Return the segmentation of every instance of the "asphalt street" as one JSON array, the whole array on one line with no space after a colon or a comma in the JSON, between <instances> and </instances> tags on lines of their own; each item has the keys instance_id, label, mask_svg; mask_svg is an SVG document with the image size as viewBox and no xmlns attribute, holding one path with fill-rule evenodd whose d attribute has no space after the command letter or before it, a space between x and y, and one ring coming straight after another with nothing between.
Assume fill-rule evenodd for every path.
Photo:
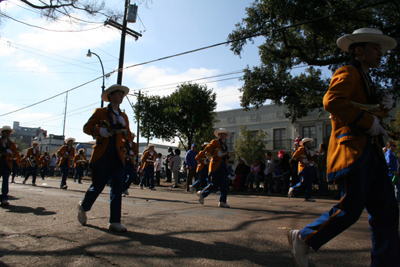
<instances>
[{"instance_id":1,"label":"asphalt street","mask_svg":"<svg viewBox=\"0 0 400 267\"><path fill-rule=\"evenodd\" d=\"M230 192L228 199L229 209L217 207L219 195L211 195L205 199L205 206L199 204L196 194L186 193L182 188L174 189L165 184L152 191L148 189L141 190L138 186L131 187L129 196L123 198L122 213L122 224L129 228L127 233L118 233L108 230L109 208L109 190L107 186L88 213L88 226L81 226L77 219L77 205L90 185L90 180L85 180L81 185L68 178L68 190L59 189L60 178L38 179L35 187L30 184L30 179L24 186L21 178L16 178L16 184L10 184L9 205L0 208L1 219L0 224L0 266L175 266L267 266L280 267L295 266L292 260L286 234L289 229L299 229L318 218L320 214L330 209L337 201L330 199L317 198L317 203L305 202L304 199ZM370 266L371 237L368 222L368 215L365 211L357 223L316 252L310 251L310 266Z\"/></svg>"}]
</instances>

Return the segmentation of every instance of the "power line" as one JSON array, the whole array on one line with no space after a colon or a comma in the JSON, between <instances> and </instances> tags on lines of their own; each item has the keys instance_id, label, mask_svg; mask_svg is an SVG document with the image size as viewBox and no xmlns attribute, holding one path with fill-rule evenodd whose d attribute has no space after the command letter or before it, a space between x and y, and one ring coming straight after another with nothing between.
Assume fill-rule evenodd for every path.
<instances>
[{"instance_id":1,"label":"power line","mask_svg":"<svg viewBox=\"0 0 400 267\"><path fill-rule=\"evenodd\" d=\"M102 25L89 29L73 30L68 30L64 31L56 30L49 29L34 25L18 20L7 15L3 13L0 13L0 16L6 17L19 23L32 27L48 31L57 32L77 32L90 31L104 26Z\"/></svg>"}]
</instances>

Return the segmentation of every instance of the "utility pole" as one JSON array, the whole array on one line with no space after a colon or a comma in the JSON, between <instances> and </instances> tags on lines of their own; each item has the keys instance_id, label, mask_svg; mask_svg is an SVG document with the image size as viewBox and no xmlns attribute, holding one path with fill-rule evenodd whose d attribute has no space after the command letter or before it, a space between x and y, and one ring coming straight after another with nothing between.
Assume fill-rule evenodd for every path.
<instances>
[{"instance_id":1,"label":"utility pole","mask_svg":"<svg viewBox=\"0 0 400 267\"><path fill-rule=\"evenodd\" d=\"M67 106L68 96L68 92L66 92L66 100L65 107L64 118L63 131L63 135L65 141L65 128L66 122Z\"/></svg>"},{"instance_id":2,"label":"utility pole","mask_svg":"<svg viewBox=\"0 0 400 267\"><path fill-rule=\"evenodd\" d=\"M126 36L127 20L127 15L130 2L130 0L125 0L125 8L123 20L122 29L121 39L120 48L119 66L118 70L117 83L118 84L122 85L122 81L123 67L124 61L125 41Z\"/></svg>"}]
</instances>

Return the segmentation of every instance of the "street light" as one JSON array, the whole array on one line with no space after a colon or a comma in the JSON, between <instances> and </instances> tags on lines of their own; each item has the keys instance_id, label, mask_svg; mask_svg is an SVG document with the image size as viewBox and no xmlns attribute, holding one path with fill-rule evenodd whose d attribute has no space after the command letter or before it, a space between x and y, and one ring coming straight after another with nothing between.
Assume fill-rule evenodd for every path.
<instances>
[{"instance_id":1,"label":"street light","mask_svg":"<svg viewBox=\"0 0 400 267\"><path fill-rule=\"evenodd\" d=\"M91 58L92 54L96 56L99 60L102 68L103 77L102 92L103 94L105 87L105 77L103 64L99 56L95 53L90 51L90 50L89 48L87 55L88 58ZM101 107L103 107L103 100L101 100Z\"/></svg>"}]
</instances>

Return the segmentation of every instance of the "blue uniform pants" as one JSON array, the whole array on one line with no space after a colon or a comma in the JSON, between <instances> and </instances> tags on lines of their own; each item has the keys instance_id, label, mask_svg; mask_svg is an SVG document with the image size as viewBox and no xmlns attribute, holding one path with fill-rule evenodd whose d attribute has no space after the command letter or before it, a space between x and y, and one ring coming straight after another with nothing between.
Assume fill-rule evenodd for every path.
<instances>
[{"instance_id":1,"label":"blue uniform pants","mask_svg":"<svg viewBox=\"0 0 400 267\"><path fill-rule=\"evenodd\" d=\"M25 180L27 180L28 179L31 174L32 176L32 184L35 184L36 180L37 172L37 166L33 167L31 166L26 168Z\"/></svg>"},{"instance_id":2,"label":"blue uniform pants","mask_svg":"<svg viewBox=\"0 0 400 267\"><path fill-rule=\"evenodd\" d=\"M199 176L200 178L194 182L192 186L196 189L196 190L200 188L204 182L205 181L207 181L207 186L209 182L208 169L208 165L205 165L201 171L200 170Z\"/></svg>"},{"instance_id":3,"label":"blue uniform pants","mask_svg":"<svg viewBox=\"0 0 400 267\"><path fill-rule=\"evenodd\" d=\"M128 190L133 181L136 176L135 168L131 161L126 161L125 165L124 178L124 185L123 189L126 190Z\"/></svg>"},{"instance_id":4,"label":"blue uniform pants","mask_svg":"<svg viewBox=\"0 0 400 267\"><path fill-rule=\"evenodd\" d=\"M211 172L211 181L206 188L203 189L202 193L204 198L205 198L215 189L221 188L220 189L220 200L218 201L226 203L227 199L228 187L228 171L225 164L221 163L217 170L213 172Z\"/></svg>"},{"instance_id":5,"label":"blue uniform pants","mask_svg":"<svg viewBox=\"0 0 400 267\"><path fill-rule=\"evenodd\" d=\"M123 179L124 167L117 155L113 153L109 153L101 162L92 167L92 183L85 195L82 201L81 205L84 211L89 211L97 198L104 188L107 182L110 181L111 176L110 191L110 223L121 223L121 211L122 197Z\"/></svg>"},{"instance_id":6,"label":"blue uniform pants","mask_svg":"<svg viewBox=\"0 0 400 267\"><path fill-rule=\"evenodd\" d=\"M79 165L75 168L75 173L76 171L75 175L74 180L75 182L77 178L78 180L78 181L80 184L83 176L83 170L84 168L82 164L81 164Z\"/></svg>"},{"instance_id":7,"label":"blue uniform pants","mask_svg":"<svg viewBox=\"0 0 400 267\"><path fill-rule=\"evenodd\" d=\"M147 180L147 177L149 177L150 183L150 188L154 188L154 166L153 164L148 164L144 170L144 175L141 177L140 186L143 186L143 179Z\"/></svg>"},{"instance_id":8,"label":"blue uniform pants","mask_svg":"<svg viewBox=\"0 0 400 267\"><path fill-rule=\"evenodd\" d=\"M47 174L47 170L48 170L47 166L45 166L41 168L41 178L44 179Z\"/></svg>"},{"instance_id":9,"label":"blue uniform pants","mask_svg":"<svg viewBox=\"0 0 400 267\"><path fill-rule=\"evenodd\" d=\"M68 160L66 159L64 163L60 166L62 174L62 178L61 180L60 187L64 185L66 185L67 179L69 172Z\"/></svg>"},{"instance_id":10,"label":"blue uniform pants","mask_svg":"<svg viewBox=\"0 0 400 267\"><path fill-rule=\"evenodd\" d=\"M300 233L303 240L316 251L323 245L348 228L358 220L365 207L369 214L369 221L370 225L373 249L371 254L372 260L371 266L400 267L400 241L398 232L399 222L399 209L393 193L393 187L389 178L386 163L377 153L381 152L370 151L365 163L359 168L340 180L342 196L338 204L333 207L330 211L322 214L320 218L305 227Z\"/></svg>"},{"instance_id":11,"label":"blue uniform pants","mask_svg":"<svg viewBox=\"0 0 400 267\"><path fill-rule=\"evenodd\" d=\"M5 161L1 161L0 166L0 175L2 178L2 194L0 198L0 201L4 200L8 200L9 184L9 177L11 172Z\"/></svg>"},{"instance_id":12,"label":"blue uniform pants","mask_svg":"<svg viewBox=\"0 0 400 267\"><path fill-rule=\"evenodd\" d=\"M312 186L312 182L311 171L309 167L305 167L301 173L299 174L300 182L294 186L292 187L293 191L295 194L304 190L305 192L305 199L307 199L311 198Z\"/></svg>"}]
</instances>

